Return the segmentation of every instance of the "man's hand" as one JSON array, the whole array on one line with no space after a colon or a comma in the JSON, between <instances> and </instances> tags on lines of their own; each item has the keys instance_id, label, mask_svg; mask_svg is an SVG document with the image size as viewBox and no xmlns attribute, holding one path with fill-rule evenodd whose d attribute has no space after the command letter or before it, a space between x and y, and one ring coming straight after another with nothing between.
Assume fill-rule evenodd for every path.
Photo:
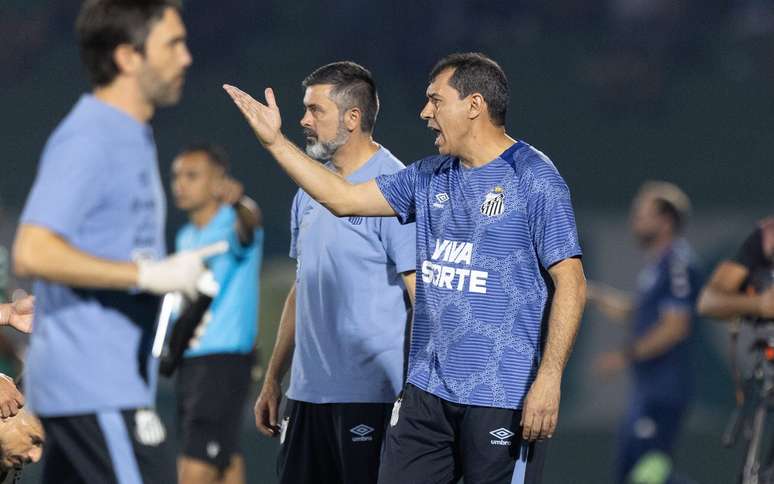
<instances>
[{"instance_id":1,"label":"man's hand","mask_svg":"<svg viewBox=\"0 0 774 484\"><path fill-rule=\"evenodd\" d=\"M610 352L602 353L597 357L592 365L592 370L594 374L602 378L610 378L622 372L628 365L627 359L623 352L617 351L612 351Z\"/></svg>"},{"instance_id":2,"label":"man's hand","mask_svg":"<svg viewBox=\"0 0 774 484\"><path fill-rule=\"evenodd\" d=\"M44 440L44 431L38 419L24 410L14 417L0 422L0 470L5 471L21 467L25 464L39 461L42 454L42 447Z\"/></svg>"},{"instance_id":3,"label":"man's hand","mask_svg":"<svg viewBox=\"0 0 774 484\"><path fill-rule=\"evenodd\" d=\"M25 401L24 397L19 391L11 378L4 374L0 374L0 417L6 419L15 416L24 405Z\"/></svg>"},{"instance_id":4,"label":"man's hand","mask_svg":"<svg viewBox=\"0 0 774 484\"><path fill-rule=\"evenodd\" d=\"M10 304L0 304L0 325L9 325L21 332L26 333L30 333L32 329L34 310L34 296L26 296Z\"/></svg>"},{"instance_id":5,"label":"man's hand","mask_svg":"<svg viewBox=\"0 0 774 484\"><path fill-rule=\"evenodd\" d=\"M281 389L280 385L276 380L267 378L264 382L262 389L257 399L254 409L256 426L259 431L265 435L271 437L275 437L279 435L278 414L279 405L281 398Z\"/></svg>"},{"instance_id":6,"label":"man's hand","mask_svg":"<svg viewBox=\"0 0 774 484\"><path fill-rule=\"evenodd\" d=\"M561 375L543 375L539 373L526 396L523 407L521 423L523 440L531 441L540 440L552 437L557 425L561 390Z\"/></svg>"},{"instance_id":7,"label":"man's hand","mask_svg":"<svg viewBox=\"0 0 774 484\"><path fill-rule=\"evenodd\" d=\"M224 83L223 87L242 113L252 128L261 143L267 147L271 145L281 137L281 115L274 96L273 90L270 88L265 89L265 96L267 104L265 105L256 100L248 94L233 86Z\"/></svg>"},{"instance_id":8,"label":"man's hand","mask_svg":"<svg viewBox=\"0 0 774 484\"><path fill-rule=\"evenodd\" d=\"M220 183L218 187L217 197L223 204L233 205L241 200L244 194L244 189L242 183L226 175Z\"/></svg>"},{"instance_id":9,"label":"man's hand","mask_svg":"<svg viewBox=\"0 0 774 484\"><path fill-rule=\"evenodd\" d=\"M143 260L138 262L138 280L137 284L140 289L156 294L162 294L179 291L183 293L190 298L194 298L197 292L197 284L201 275L205 272L204 259L224 252L228 250L227 242L219 242L198 249L180 252L159 261Z\"/></svg>"}]
</instances>

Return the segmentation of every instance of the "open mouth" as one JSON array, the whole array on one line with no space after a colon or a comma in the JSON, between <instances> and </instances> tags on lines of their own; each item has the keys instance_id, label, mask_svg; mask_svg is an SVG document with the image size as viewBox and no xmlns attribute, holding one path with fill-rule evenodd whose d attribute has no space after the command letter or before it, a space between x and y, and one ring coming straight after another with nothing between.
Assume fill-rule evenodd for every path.
<instances>
[{"instance_id":1,"label":"open mouth","mask_svg":"<svg viewBox=\"0 0 774 484\"><path fill-rule=\"evenodd\" d=\"M436 137L434 143L437 147L438 146L444 141L443 134L441 130L437 128L432 126L428 126L428 128L436 134Z\"/></svg>"}]
</instances>

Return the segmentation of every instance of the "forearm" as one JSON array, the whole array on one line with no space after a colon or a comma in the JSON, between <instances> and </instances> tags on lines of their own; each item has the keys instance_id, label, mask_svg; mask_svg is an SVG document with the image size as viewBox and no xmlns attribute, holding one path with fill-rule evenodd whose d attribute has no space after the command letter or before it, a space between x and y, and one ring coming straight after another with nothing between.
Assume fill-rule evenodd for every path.
<instances>
[{"instance_id":1,"label":"forearm","mask_svg":"<svg viewBox=\"0 0 774 484\"><path fill-rule=\"evenodd\" d=\"M585 304L585 281L581 272L579 277L556 281L556 288L550 310L546 343L538 374L546 374L561 375L567 363L580 327L581 318Z\"/></svg>"},{"instance_id":2,"label":"forearm","mask_svg":"<svg viewBox=\"0 0 774 484\"><path fill-rule=\"evenodd\" d=\"M255 229L261 226L262 223L260 210L255 202L247 196L243 196L233 205L237 216L237 231L240 243L244 246L250 245L253 241Z\"/></svg>"},{"instance_id":3,"label":"forearm","mask_svg":"<svg viewBox=\"0 0 774 484\"><path fill-rule=\"evenodd\" d=\"M610 319L619 322L624 322L629 320L632 314L633 304L631 295L625 292L603 284L589 282L587 289L587 294L588 302L591 303L606 315Z\"/></svg>"},{"instance_id":4,"label":"forearm","mask_svg":"<svg viewBox=\"0 0 774 484\"><path fill-rule=\"evenodd\" d=\"M673 348L688 336L689 326L687 323L678 325L665 321L661 321L648 332L631 344L624 352L628 358L633 361L646 361L661 356Z\"/></svg>"},{"instance_id":5,"label":"forearm","mask_svg":"<svg viewBox=\"0 0 774 484\"><path fill-rule=\"evenodd\" d=\"M281 382L290 366L295 345L295 335L296 291L294 283L286 299L281 316L280 322L274 347L268 366L266 373L266 380L272 380L277 382Z\"/></svg>"},{"instance_id":6,"label":"forearm","mask_svg":"<svg viewBox=\"0 0 774 484\"><path fill-rule=\"evenodd\" d=\"M698 311L701 315L721 319L729 319L742 316L759 316L760 303L759 296L740 293L733 293L717 290L711 287L707 287L702 292L697 307Z\"/></svg>"},{"instance_id":7,"label":"forearm","mask_svg":"<svg viewBox=\"0 0 774 484\"><path fill-rule=\"evenodd\" d=\"M281 167L294 181L300 187L316 200L337 216L343 216L352 215L353 205L349 199L349 192L352 185L340 176L306 155L303 151L285 137L281 135L275 142L265 146Z\"/></svg>"},{"instance_id":8,"label":"forearm","mask_svg":"<svg viewBox=\"0 0 774 484\"><path fill-rule=\"evenodd\" d=\"M38 278L74 287L91 288L125 289L135 287L138 279L138 270L136 264L129 262L112 261L95 257L76 249L59 237L40 227L21 225L14 246L13 254L15 274L22 277Z\"/></svg>"}]
</instances>

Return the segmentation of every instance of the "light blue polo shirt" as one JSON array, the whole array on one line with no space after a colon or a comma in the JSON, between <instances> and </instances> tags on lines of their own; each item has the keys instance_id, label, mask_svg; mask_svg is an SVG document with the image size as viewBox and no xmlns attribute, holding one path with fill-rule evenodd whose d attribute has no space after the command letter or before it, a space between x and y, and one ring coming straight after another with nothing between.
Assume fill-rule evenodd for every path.
<instances>
[{"instance_id":1,"label":"light blue polo shirt","mask_svg":"<svg viewBox=\"0 0 774 484\"><path fill-rule=\"evenodd\" d=\"M400 391L402 384L404 354L404 337L409 309L404 301L404 287L400 273L415 270L415 231L413 225L402 226L395 217L337 217L300 189L293 202L291 213L291 243L290 256L297 259L295 348L292 365L290 386L286 395L291 399L314 403L392 402ZM395 173L405 168L386 148L380 148L365 164L347 179L354 183L364 182L382 174Z\"/></svg>"},{"instance_id":2,"label":"light blue polo shirt","mask_svg":"<svg viewBox=\"0 0 774 484\"><path fill-rule=\"evenodd\" d=\"M233 206L223 205L212 219L201 229L190 223L181 228L177 235L176 246L178 251L198 248L223 240L228 241L229 249L226 253L209 258L208 266L212 271L220 289L203 321L202 334L193 340L191 345L183 356L190 357L224 353L249 353L253 350L258 329L259 275L262 260L263 240L263 229L256 229L251 244L244 246L240 243L236 229L237 214Z\"/></svg>"},{"instance_id":3,"label":"light blue polo shirt","mask_svg":"<svg viewBox=\"0 0 774 484\"><path fill-rule=\"evenodd\" d=\"M90 95L84 95L51 135L44 149L34 184L21 217L21 223L44 227L59 235L75 248L96 257L118 261L130 261L139 257L160 258L165 255L164 230L166 206L157 164L157 154L151 128ZM155 384L155 361L149 357L158 309L158 297L129 291L77 289L37 279L34 285L36 311L26 364L25 389L29 406L39 415L55 416L91 413L103 410L143 407L152 404Z\"/></svg>"}]
</instances>

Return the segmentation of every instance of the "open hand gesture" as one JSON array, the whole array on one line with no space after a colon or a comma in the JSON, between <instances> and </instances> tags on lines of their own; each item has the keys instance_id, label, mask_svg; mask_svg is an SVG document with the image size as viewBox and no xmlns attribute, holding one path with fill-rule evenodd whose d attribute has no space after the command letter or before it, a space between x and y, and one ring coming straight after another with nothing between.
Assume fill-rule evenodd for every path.
<instances>
[{"instance_id":1,"label":"open hand gesture","mask_svg":"<svg viewBox=\"0 0 774 484\"><path fill-rule=\"evenodd\" d=\"M274 95L272 88L265 89L266 104L261 103L248 94L234 86L226 84L222 86L243 114L255 133L261 143L265 146L271 145L280 138L281 116Z\"/></svg>"}]
</instances>

